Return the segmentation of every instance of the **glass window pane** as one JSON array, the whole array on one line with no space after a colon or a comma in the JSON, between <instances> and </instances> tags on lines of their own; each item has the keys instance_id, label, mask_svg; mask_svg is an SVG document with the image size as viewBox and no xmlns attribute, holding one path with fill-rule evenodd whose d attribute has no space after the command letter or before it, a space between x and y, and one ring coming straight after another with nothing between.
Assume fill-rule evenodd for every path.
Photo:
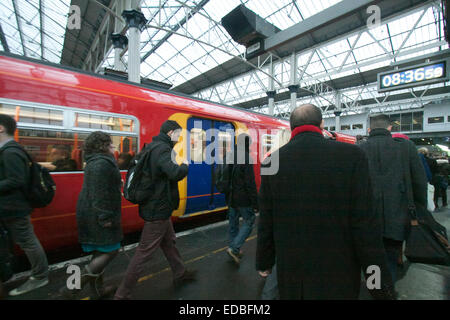
<instances>
[{"instance_id":1,"label":"glass window pane","mask_svg":"<svg viewBox=\"0 0 450 320\"><path fill-rule=\"evenodd\" d=\"M429 124L438 123L442 123L444 122L444 118L443 116L440 116L436 117L430 117L428 118L428 122Z\"/></svg>"},{"instance_id":2,"label":"glass window pane","mask_svg":"<svg viewBox=\"0 0 450 320\"><path fill-rule=\"evenodd\" d=\"M196 163L201 163L204 159L204 154L206 150L206 134L204 130L197 128L193 128L190 132L190 155L191 161L195 162Z\"/></svg>"},{"instance_id":3,"label":"glass window pane","mask_svg":"<svg viewBox=\"0 0 450 320\"><path fill-rule=\"evenodd\" d=\"M418 131L422 131L423 129L423 112L414 112L413 115L413 130Z\"/></svg>"},{"instance_id":4,"label":"glass window pane","mask_svg":"<svg viewBox=\"0 0 450 320\"><path fill-rule=\"evenodd\" d=\"M392 114L391 116L390 114L390 119L392 127L392 132L399 132L400 130L400 114Z\"/></svg>"},{"instance_id":5,"label":"glass window pane","mask_svg":"<svg viewBox=\"0 0 450 320\"><path fill-rule=\"evenodd\" d=\"M341 125L341 130L350 130L350 125Z\"/></svg>"},{"instance_id":6,"label":"glass window pane","mask_svg":"<svg viewBox=\"0 0 450 320\"><path fill-rule=\"evenodd\" d=\"M27 107L16 105L0 104L0 114L6 114L12 117L19 123L30 123L37 124L48 125L63 126L63 112L58 110L54 110L42 108Z\"/></svg>"},{"instance_id":7,"label":"glass window pane","mask_svg":"<svg viewBox=\"0 0 450 320\"><path fill-rule=\"evenodd\" d=\"M363 124L353 124L352 127L353 130L359 129L363 129Z\"/></svg>"},{"instance_id":8,"label":"glass window pane","mask_svg":"<svg viewBox=\"0 0 450 320\"><path fill-rule=\"evenodd\" d=\"M85 128L105 130L115 131L134 132L134 121L130 119L116 117L95 115L89 114L80 113L76 113L74 126L76 127Z\"/></svg>"},{"instance_id":9,"label":"glass window pane","mask_svg":"<svg viewBox=\"0 0 450 320\"><path fill-rule=\"evenodd\" d=\"M411 131L412 123L412 113L405 113L401 114L401 131Z\"/></svg>"}]
</instances>

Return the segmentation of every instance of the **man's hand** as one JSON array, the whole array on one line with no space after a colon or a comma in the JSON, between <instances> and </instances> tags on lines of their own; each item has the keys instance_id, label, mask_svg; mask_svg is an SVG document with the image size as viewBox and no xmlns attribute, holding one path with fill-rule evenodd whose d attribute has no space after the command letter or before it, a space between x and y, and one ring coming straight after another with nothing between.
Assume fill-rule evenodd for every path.
<instances>
[{"instance_id":1,"label":"man's hand","mask_svg":"<svg viewBox=\"0 0 450 320\"><path fill-rule=\"evenodd\" d=\"M266 278L270 273L271 275L271 270L268 270L264 271L258 271L259 275L264 278Z\"/></svg>"}]
</instances>

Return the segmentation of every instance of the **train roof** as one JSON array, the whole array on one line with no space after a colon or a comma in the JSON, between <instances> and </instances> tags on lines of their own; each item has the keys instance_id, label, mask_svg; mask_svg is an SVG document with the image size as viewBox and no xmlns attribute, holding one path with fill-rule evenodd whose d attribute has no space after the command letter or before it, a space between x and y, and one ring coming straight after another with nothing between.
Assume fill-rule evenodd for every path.
<instances>
[{"instance_id":1,"label":"train roof","mask_svg":"<svg viewBox=\"0 0 450 320\"><path fill-rule=\"evenodd\" d=\"M86 71L71 67L34 59L4 52L0 52L0 62L11 59L18 60L16 63L21 63L25 69L35 64L51 68L55 68L57 72L66 72L65 77L60 73L47 73L45 82L57 84L65 84L69 86L75 86L86 90L97 91L147 101L153 100L169 108L184 109L188 112L196 111L198 113L203 113L207 116L217 116L218 112L223 117L238 120L243 120L255 123L261 123L284 127L289 125L288 121L271 116L248 110L241 108L213 102L188 95L159 88L146 84L133 83L113 76L99 74ZM18 77L25 77L30 78L29 74L34 78L40 78L38 72L32 72L26 75L21 74L20 68L14 68L13 72L13 76ZM98 81L92 82L86 77L96 77L108 81L112 81L118 85L112 86ZM75 73L82 75L78 77L75 82L73 78L66 76ZM191 101L188 107L186 104L186 98ZM130 91L129 85L137 89ZM7 68L7 65L0 65L0 68ZM156 95L150 94L148 93L155 93Z\"/></svg>"}]
</instances>

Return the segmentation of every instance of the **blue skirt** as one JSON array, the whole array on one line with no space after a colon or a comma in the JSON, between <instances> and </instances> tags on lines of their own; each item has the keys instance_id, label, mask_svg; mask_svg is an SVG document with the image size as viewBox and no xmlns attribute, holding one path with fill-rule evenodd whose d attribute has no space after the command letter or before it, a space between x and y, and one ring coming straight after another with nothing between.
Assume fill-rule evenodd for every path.
<instances>
[{"instance_id":1,"label":"blue skirt","mask_svg":"<svg viewBox=\"0 0 450 320\"><path fill-rule=\"evenodd\" d=\"M115 244L109 245L105 245L99 246L101 245L82 244L81 245L84 252L88 252L97 251L106 253L114 251L120 249L120 242Z\"/></svg>"}]
</instances>

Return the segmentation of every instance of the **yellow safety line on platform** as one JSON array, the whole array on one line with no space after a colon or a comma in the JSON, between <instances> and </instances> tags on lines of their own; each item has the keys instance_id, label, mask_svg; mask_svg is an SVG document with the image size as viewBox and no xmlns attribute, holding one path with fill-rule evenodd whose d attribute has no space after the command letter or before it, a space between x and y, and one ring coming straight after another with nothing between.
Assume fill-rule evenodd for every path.
<instances>
[{"instance_id":1,"label":"yellow safety line on platform","mask_svg":"<svg viewBox=\"0 0 450 320\"><path fill-rule=\"evenodd\" d=\"M206 254L189 260L184 263L186 265L202 259L208 257L225 250L229 247L227 246L210 252ZM145 281L155 276L165 272L170 271L170 267L168 267L162 270L148 275L140 278L138 279L138 283ZM257 234L246 239L246 242L254 239L257 238ZM80 300L90 300L90 297L86 297L82 299Z\"/></svg>"}]
</instances>

